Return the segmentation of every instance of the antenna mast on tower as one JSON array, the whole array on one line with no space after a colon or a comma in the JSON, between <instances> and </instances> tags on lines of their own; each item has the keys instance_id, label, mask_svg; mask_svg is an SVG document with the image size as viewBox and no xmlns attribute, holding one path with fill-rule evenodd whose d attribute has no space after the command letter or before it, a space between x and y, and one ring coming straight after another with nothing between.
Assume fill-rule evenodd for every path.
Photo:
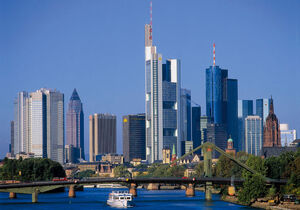
<instances>
[{"instance_id":1,"label":"antenna mast on tower","mask_svg":"<svg viewBox=\"0 0 300 210\"><path fill-rule=\"evenodd\" d=\"M152 40L152 1L150 1L150 30L149 39Z\"/></svg>"},{"instance_id":2,"label":"antenna mast on tower","mask_svg":"<svg viewBox=\"0 0 300 210\"><path fill-rule=\"evenodd\" d=\"M215 42L213 45L213 66L215 66Z\"/></svg>"}]
</instances>

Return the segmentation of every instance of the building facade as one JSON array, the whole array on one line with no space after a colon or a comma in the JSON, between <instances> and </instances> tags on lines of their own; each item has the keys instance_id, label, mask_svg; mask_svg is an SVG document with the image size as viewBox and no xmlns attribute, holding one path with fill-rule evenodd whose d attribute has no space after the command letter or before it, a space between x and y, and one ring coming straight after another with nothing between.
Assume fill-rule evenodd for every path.
<instances>
[{"instance_id":1,"label":"building facade","mask_svg":"<svg viewBox=\"0 0 300 210\"><path fill-rule=\"evenodd\" d=\"M246 150L245 145L245 118L249 116L253 115L253 100L238 100L238 151L244 151Z\"/></svg>"},{"instance_id":2,"label":"building facade","mask_svg":"<svg viewBox=\"0 0 300 210\"><path fill-rule=\"evenodd\" d=\"M201 111L201 107L199 106L195 106L193 107L192 108L192 134L193 148L196 148L201 145L201 134L200 127L201 129L200 123ZM196 153L199 154L202 152L198 150Z\"/></svg>"},{"instance_id":3,"label":"building facade","mask_svg":"<svg viewBox=\"0 0 300 210\"><path fill-rule=\"evenodd\" d=\"M129 162L133 160L134 159L140 158L141 160L145 160L146 158L146 147L145 126L145 114L139 114L135 115L129 115L123 116L123 150L124 160L125 162Z\"/></svg>"},{"instance_id":4,"label":"building facade","mask_svg":"<svg viewBox=\"0 0 300 210\"><path fill-rule=\"evenodd\" d=\"M20 92L15 103L15 118L14 123L15 127L14 132L14 149L15 154L22 152L29 153L33 153L35 157L46 157L63 164L64 162L64 95L56 90L45 89L41 89L29 94L25 92Z\"/></svg>"},{"instance_id":5,"label":"building facade","mask_svg":"<svg viewBox=\"0 0 300 210\"><path fill-rule=\"evenodd\" d=\"M263 141L262 134L262 118L259 117L261 116L249 116L245 118L245 150L248 154L252 154L257 156L261 154L262 145Z\"/></svg>"},{"instance_id":6,"label":"building facade","mask_svg":"<svg viewBox=\"0 0 300 210\"><path fill-rule=\"evenodd\" d=\"M66 119L66 141L67 139L66 145L73 145L74 155L73 163L77 163L81 159L85 159L84 148L84 119L83 106L80 99L76 89L74 89L68 105L68 109Z\"/></svg>"},{"instance_id":7,"label":"building facade","mask_svg":"<svg viewBox=\"0 0 300 210\"><path fill-rule=\"evenodd\" d=\"M181 140L184 141L191 141L192 139L192 134L191 136L192 127L191 129L192 124L191 117L192 117L191 108L191 90L186 89L182 88L181 91L181 126L182 126L180 130L181 132Z\"/></svg>"},{"instance_id":8,"label":"building facade","mask_svg":"<svg viewBox=\"0 0 300 210\"><path fill-rule=\"evenodd\" d=\"M273 100L271 97L270 103L270 107L269 114L266 120L265 127L264 125L263 140L263 147L281 147L281 138L279 125L279 121L276 116L274 112L274 107Z\"/></svg>"},{"instance_id":9,"label":"building facade","mask_svg":"<svg viewBox=\"0 0 300 210\"><path fill-rule=\"evenodd\" d=\"M265 125L266 121L267 118L269 113L270 107L270 100L272 99L268 99L264 98L262 99L256 99L256 115L260 116L262 118L263 122L263 126Z\"/></svg>"},{"instance_id":10,"label":"building facade","mask_svg":"<svg viewBox=\"0 0 300 210\"><path fill-rule=\"evenodd\" d=\"M286 147L291 146L292 142L297 139L296 130L294 129L289 129L289 128L288 124L280 124L281 143L281 145Z\"/></svg>"},{"instance_id":11,"label":"building facade","mask_svg":"<svg viewBox=\"0 0 300 210\"><path fill-rule=\"evenodd\" d=\"M89 116L89 158L90 162L96 161L96 156L98 155L102 155L110 153L116 153L116 117L115 115L107 114L95 114Z\"/></svg>"},{"instance_id":12,"label":"building facade","mask_svg":"<svg viewBox=\"0 0 300 210\"><path fill-rule=\"evenodd\" d=\"M207 137L207 141L211 142L223 150L225 150L227 145L227 129L225 125L224 124L220 124L210 123L211 124L207 124L207 134L206 132ZM218 158L220 154L218 152L214 151L213 152L213 158Z\"/></svg>"}]
</instances>

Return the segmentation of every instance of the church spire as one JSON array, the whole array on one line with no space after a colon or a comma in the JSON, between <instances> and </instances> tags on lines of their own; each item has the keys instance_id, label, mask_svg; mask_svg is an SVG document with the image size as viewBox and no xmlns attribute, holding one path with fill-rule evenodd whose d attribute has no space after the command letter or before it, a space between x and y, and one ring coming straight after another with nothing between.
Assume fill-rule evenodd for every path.
<instances>
[{"instance_id":1,"label":"church spire","mask_svg":"<svg viewBox=\"0 0 300 210\"><path fill-rule=\"evenodd\" d=\"M270 108L269 112L270 114L274 114L274 108L272 96L271 95L270 104Z\"/></svg>"}]
</instances>

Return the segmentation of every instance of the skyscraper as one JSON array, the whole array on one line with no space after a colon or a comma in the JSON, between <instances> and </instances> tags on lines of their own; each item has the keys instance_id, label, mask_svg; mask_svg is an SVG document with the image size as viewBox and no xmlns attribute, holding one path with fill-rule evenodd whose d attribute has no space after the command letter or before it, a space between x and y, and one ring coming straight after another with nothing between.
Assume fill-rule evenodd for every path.
<instances>
[{"instance_id":1,"label":"skyscraper","mask_svg":"<svg viewBox=\"0 0 300 210\"><path fill-rule=\"evenodd\" d=\"M281 138L280 133L279 122L274 112L274 108L272 96L270 102L270 107L269 114L266 120L265 127L264 125L263 140L263 147L281 147Z\"/></svg>"},{"instance_id":2,"label":"skyscraper","mask_svg":"<svg viewBox=\"0 0 300 210\"><path fill-rule=\"evenodd\" d=\"M12 121L10 122L11 132L11 137L10 152L13 157L14 155L14 121Z\"/></svg>"},{"instance_id":3,"label":"skyscraper","mask_svg":"<svg viewBox=\"0 0 300 210\"><path fill-rule=\"evenodd\" d=\"M191 133L191 91L187 89L183 89L182 87L181 92L181 120L181 141L188 141L192 140Z\"/></svg>"},{"instance_id":4,"label":"skyscraper","mask_svg":"<svg viewBox=\"0 0 300 210\"><path fill-rule=\"evenodd\" d=\"M253 115L253 101L251 100L238 100L238 151L245 151L245 119L248 115L249 116Z\"/></svg>"},{"instance_id":5,"label":"skyscraper","mask_svg":"<svg viewBox=\"0 0 300 210\"><path fill-rule=\"evenodd\" d=\"M227 135L233 139L236 140L238 139L238 81L235 79L227 79L227 124ZM236 150L238 150L239 144L238 146L239 142L238 141L234 141L236 142L233 142L233 145Z\"/></svg>"},{"instance_id":6,"label":"skyscraper","mask_svg":"<svg viewBox=\"0 0 300 210\"><path fill-rule=\"evenodd\" d=\"M145 152L146 147L145 128L145 114L139 114L135 115L129 115L123 116L123 153L125 162L129 162L134 158L139 158L143 160L145 160L146 156L146 150Z\"/></svg>"},{"instance_id":7,"label":"skyscraper","mask_svg":"<svg viewBox=\"0 0 300 210\"><path fill-rule=\"evenodd\" d=\"M211 142L223 150L225 150L227 145L227 141L226 137L228 136L226 126L223 125L225 124L219 124L211 123L207 125L206 133L207 141ZM217 158L219 157L219 153L214 151L213 152L213 158Z\"/></svg>"},{"instance_id":8,"label":"skyscraper","mask_svg":"<svg viewBox=\"0 0 300 210\"><path fill-rule=\"evenodd\" d=\"M111 153L116 153L116 117L115 115L107 114L95 114L89 116L89 130L90 128L89 137L89 160L92 162L96 160L96 156Z\"/></svg>"},{"instance_id":9,"label":"skyscraper","mask_svg":"<svg viewBox=\"0 0 300 210\"><path fill-rule=\"evenodd\" d=\"M18 94L18 98L15 103L15 119L14 123L17 128L15 128L15 136L14 144L15 154L20 152L33 153L35 157L47 157L62 164L64 163L64 98L63 94L55 90L41 89L30 93L29 95L25 92L21 92Z\"/></svg>"},{"instance_id":10,"label":"skyscraper","mask_svg":"<svg viewBox=\"0 0 300 210\"><path fill-rule=\"evenodd\" d=\"M170 148L175 144L177 154L181 154L180 150L181 144L180 137L181 139L181 122L180 118L181 104L180 96L181 92L181 76L180 61L176 59L168 59L165 64L162 64L162 55L157 53L156 46L152 46L152 12L150 23L145 25L145 104L146 126L146 159L151 163L157 160L162 160L162 150L166 147Z\"/></svg>"},{"instance_id":11,"label":"skyscraper","mask_svg":"<svg viewBox=\"0 0 300 210\"><path fill-rule=\"evenodd\" d=\"M262 142L263 144L262 137L262 119L259 117L261 116L249 116L245 118L245 150L248 154L259 155L262 148Z\"/></svg>"},{"instance_id":12,"label":"skyscraper","mask_svg":"<svg viewBox=\"0 0 300 210\"><path fill-rule=\"evenodd\" d=\"M192 108L192 134L193 148L195 148L201 145L201 134L200 127L201 129L200 123L201 111L201 107L199 106L195 106L193 107ZM198 150L196 153L199 154L202 152Z\"/></svg>"},{"instance_id":13,"label":"skyscraper","mask_svg":"<svg viewBox=\"0 0 300 210\"><path fill-rule=\"evenodd\" d=\"M263 121L263 125L261 126L264 126L266 122L266 119L268 116L270 108L270 99L263 98L265 99L256 99L256 115L260 116L261 117Z\"/></svg>"},{"instance_id":14,"label":"skyscraper","mask_svg":"<svg viewBox=\"0 0 300 210\"><path fill-rule=\"evenodd\" d=\"M19 92L17 97L14 102L14 150L15 154L22 152L28 152L28 143L29 143L28 139L28 135L29 135L27 127L28 127L28 93L24 91L20 92Z\"/></svg>"},{"instance_id":15,"label":"skyscraper","mask_svg":"<svg viewBox=\"0 0 300 210\"><path fill-rule=\"evenodd\" d=\"M289 128L288 124L280 124L281 141L281 145L287 147L285 146L290 146L290 145L293 141L297 139L296 130L294 129L289 129Z\"/></svg>"},{"instance_id":16,"label":"skyscraper","mask_svg":"<svg viewBox=\"0 0 300 210\"><path fill-rule=\"evenodd\" d=\"M80 99L76 89L74 89L71 97L69 102L67 114L66 131L67 145L73 145L73 147L68 147L74 149L75 154L74 155L74 159L76 163L79 159L85 159L84 150L84 119L83 106Z\"/></svg>"}]
</instances>

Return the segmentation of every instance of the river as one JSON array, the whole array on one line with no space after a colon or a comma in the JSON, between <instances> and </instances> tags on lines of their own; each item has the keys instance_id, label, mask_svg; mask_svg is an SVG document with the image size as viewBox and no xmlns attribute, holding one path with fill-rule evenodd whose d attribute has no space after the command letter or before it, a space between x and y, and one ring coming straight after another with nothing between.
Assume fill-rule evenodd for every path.
<instances>
[{"instance_id":1,"label":"river","mask_svg":"<svg viewBox=\"0 0 300 210\"><path fill-rule=\"evenodd\" d=\"M114 209L106 205L106 201L109 193L112 189L85 188L84 191L76 191L76 198L68 198L68 191L59 193L55 193L39 194L38 199L38 203L34 204L31 203L31 195L25 194L18 194L16 199L8 199L8 193L0 193L0 209L47 209L51 210L64 209L70 209L74 210L85 209ZM138 189L138 197L134 199L135 207L129 209L158 210L166 210L189 209L255 209L250 207L246 207L222 201L219 195L213 195L213 202L206 202L204 196L204 192L196 191L196 197L185 197L185 190L167 190L149 191L142 189Z\"/></svg>"}]
</instances>

